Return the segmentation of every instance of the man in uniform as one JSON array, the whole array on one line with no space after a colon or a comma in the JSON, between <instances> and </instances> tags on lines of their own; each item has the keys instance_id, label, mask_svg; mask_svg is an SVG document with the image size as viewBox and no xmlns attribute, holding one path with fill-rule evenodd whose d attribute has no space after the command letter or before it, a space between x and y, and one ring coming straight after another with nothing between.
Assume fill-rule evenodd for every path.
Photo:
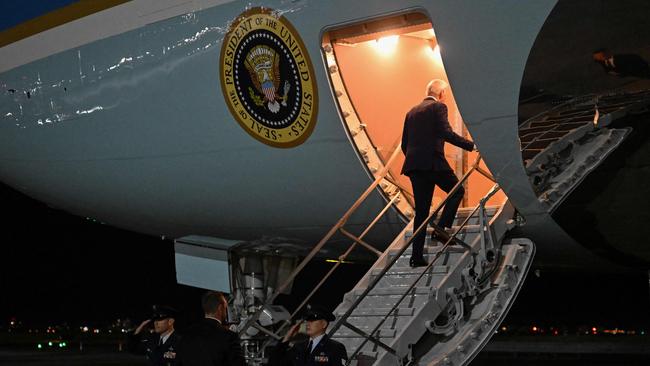
<instances>
[{"instance_id":1,"label":"man in uniform","mask_svg":"<svg viewBox=\"0 0 650 366\"><path fill-rule=\"evenodd\" d=\"M156 366L176 366L176 353L180 337L174 329L174 325L177 312L172 307L161 305L154 305L152 317L144 321L131 333L127 334L127 346L130 352L138 354L145 354L151 365ZM153 322L153 332L144 329Z\"/></svg>"},{"instance_id":2,"label":"man in uniform","mask_svg":"<svg viewBox=\"0 0 650 366\"><path fill-rule=\"evenodd\" d=\"M292 327L270 355L269 362L269 366L340 366L345 364L348 358L345 346L341 343L329 338L325 333L330 321L335 319L332 313L328 312L321 308L312 306L309 309L304 319L306 322L306 329L309 340L298 342L291 346L290 341L298 332L302 322L299 322Z\"/></svg>"},{"instance_id":3,"label":"man in uniform","mask_svg":"<svg viewBox=\"0 0 650 366\"><path fill-rule=\"evenodd\" d=\"M237 333L233 332L226 327L228 305L224 295L220 292L210 291L202 296L202 306L204 313L204 319L186 329L183 334L183 338L179 345L180 362L182 366L244 366L245 362Z\"/></svg>"},{"instance_id":4,"label":"man in uniform","mask_svg":"<svg viewBox=\"0 0 650 366\"><path fill-rule=\"evenodd\" d=\"M425 99L408 112L405 119L401 147L405 157L402 173L408 176L411 181L414 195L415 207L414 231L422 224L429 215L432 198L435 184L448 193L457 184L458 180L446 159L444 153L444 144L448 142L465 150L471 151L476 149L474 143L455 133L448 124L447 107L443 102L446 94L447 83L439 79L434 79L427 86ZM442 228L451 228L458 208L464 195L464 190L462 186L447 200L438 225ZM410 267L417 267L429 265L423 257L423 248L426 234L426 230L422 229L414 239Z\"/></svg>"}]
</instances>

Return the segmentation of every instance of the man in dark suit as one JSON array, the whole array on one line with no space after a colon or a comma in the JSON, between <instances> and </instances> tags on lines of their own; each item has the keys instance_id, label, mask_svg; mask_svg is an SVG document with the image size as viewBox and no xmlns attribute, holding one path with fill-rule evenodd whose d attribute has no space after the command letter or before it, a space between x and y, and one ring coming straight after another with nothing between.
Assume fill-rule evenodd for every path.
<instances>
[{"instance_id":1,"label":"man in dark suit","mask_svg":"<svg viewBox=\"0 0 650 366\"><path fill-rule=\"evenodd\" d=\"M428 217L435 185L448 192L456 185L458 179L449 165L444 154L444 144L447 142L469 151L475 149L475 145L470 141L455 133L449 125L446 106L442 101L446 93L447 83L439 79L434 79L427 85L426 98L407 113L404 125L401 148L406 157L401 173L409 176L413 189L415 204L415 217L413 230L417 229L424 221ZM443 210L438 226L448 229L452 226L456 213L464 194L464 190L461 186L448 200ZM429 264L423 259L423 249L426 233L424 228L414 239L410 263L411 267L425 266Z\"/></svg>"},{"instance_id":2,"label":"man in dark suit","mask_svg":"<svg viewBox=\"0 0 650 366\"><path fill-rule=\"evenodd\" d=\"M177 365L176 354L180 338L175 330L174 325L177 312L172 307L161 305L154 305L152 317L144 321L131 333L127 334L127 348L131 353L140 354L145 354L151 365L156 366L172 366ZM153 332L145 330L153 322Z\"/></svg>"},{"instance_id":3,"label":"man in dark suit","mask_svg":"<svg viewBox=\"0 0 650 366\"><path fill-rule=\"evenodd\" d=\"M225 327L227 311L227 302L224 295L219 292L209 291L202 298L202 305L205 316L201 321L187 328L179 345L179 357L181 366L244 366L245 363L238 335Z\"/></svg>"},{"instance_id":4,"label":"man in dark suit","mask_svg":"<svg viewBox=\"0 0 650 366\"><path fill-rule=\"evenodd\" d=\"M328 326L329 322L335 319L333 314L319 307L311 306L305 317L307 334L310 340L298 342L290 347L290 341L298 332L301 322L295 324L271 353L269 359L268 366L341 366L345 364L348 358L345 346L341 343L329 338L325 332Z\"/></svg>"},{"instance_id":5,"label":"man in dark suit","mask_svg":"<svg viewBox=\"0 0 650 366\"><path fill-rule=\"evenodd\" d=\"M594 61L602 66L605 72L616 76L625 77L650 78L650 68L647 62L640 55L634 54L612 54L608 49L600 49L593 52L593 57Z\"/></svg>"}]
</instances>

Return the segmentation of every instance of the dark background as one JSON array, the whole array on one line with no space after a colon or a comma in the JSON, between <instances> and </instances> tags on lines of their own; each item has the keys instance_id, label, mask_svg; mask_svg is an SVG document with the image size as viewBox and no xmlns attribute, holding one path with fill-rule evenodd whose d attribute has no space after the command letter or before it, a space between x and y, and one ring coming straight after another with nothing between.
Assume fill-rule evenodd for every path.
<instances>
[{"instance_id":1,"label":"dark background","mask_svg":"<svg viewBox=\"0 0 650 366\"><path fill-rule=\"evenodd\" d=\"M201 316L199 301L202 290L175 284L173 245L171 241L130 232L58 211L2 185L0 189L0 200L4 212L0 227L2 235L0 277L0 324L5 325L13 316L27 325L44 326L65 323L72 325L108 325L116 319L132 318L134 322L146 318L153 303L168 303L182 311L180 326ZM513 325L581 326L650 328L650 285L646 274L615 274L541 271L538 276L532 271L506 322ZM329 287L324 288L315 300L333 309L340 302L343 292L352 287L367 268L366 264L345 265ZM294 293L304 294L331 263L316 262L295 282ZM280 298L290 309L296 305L299 296Z\"/></svg>"}]
</instances>

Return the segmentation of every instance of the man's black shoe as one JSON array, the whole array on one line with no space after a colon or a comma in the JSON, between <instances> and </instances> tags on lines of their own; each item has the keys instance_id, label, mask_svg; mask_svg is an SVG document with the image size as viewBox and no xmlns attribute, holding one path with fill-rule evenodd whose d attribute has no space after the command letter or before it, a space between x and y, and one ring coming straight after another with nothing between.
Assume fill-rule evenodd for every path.
<instances>
[{"instance_id":1,"label":"man's black shoe","mask_svg":"<svg viewBox=\"0 0 650 366\"><path fill-rule=\"evenodd\" d=\"M450 240L451 237L453 233L453 231L454 230L445 228L446 229L441 229L441 231L435 230L431 233L431 239L437 241L441 243L445 243ZM459 240L457 236L456 238L453 239L453 242L457 242Z\"/></svg>"},{"instance_id":2,"label":"man's black shoe","mask_svg":"<svg viewBox=\"0 0 650 366\"><path fill-rule=\"evenodd\" d=\"M419 267L423 267L428 266L429 263L422 258L411 258L409 262L410 267L414 268Z\"/></svg>"}]
</instances>

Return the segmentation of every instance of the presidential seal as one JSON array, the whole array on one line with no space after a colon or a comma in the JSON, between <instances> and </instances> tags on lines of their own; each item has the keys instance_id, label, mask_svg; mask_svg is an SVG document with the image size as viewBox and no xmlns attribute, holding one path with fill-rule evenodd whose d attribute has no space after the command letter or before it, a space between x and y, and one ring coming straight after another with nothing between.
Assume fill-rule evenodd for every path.
<instances>
[{"instance_id":1,"label":"presidential seal","mask_svg":"<svg viewBox=\"0 0 650 366\"><path fill-rule=\"evenodd\" d=\"M317 88L312 64L306 49L298 33L286 19L267 8L258 7L249 10L239 16L232 24L224 39L221 51L220 77L225 100L233 116L243 129L259 141L274 147L293 147L301 144L308 138L315 126L317 113Z\"/></svg>"}]
</instances>

